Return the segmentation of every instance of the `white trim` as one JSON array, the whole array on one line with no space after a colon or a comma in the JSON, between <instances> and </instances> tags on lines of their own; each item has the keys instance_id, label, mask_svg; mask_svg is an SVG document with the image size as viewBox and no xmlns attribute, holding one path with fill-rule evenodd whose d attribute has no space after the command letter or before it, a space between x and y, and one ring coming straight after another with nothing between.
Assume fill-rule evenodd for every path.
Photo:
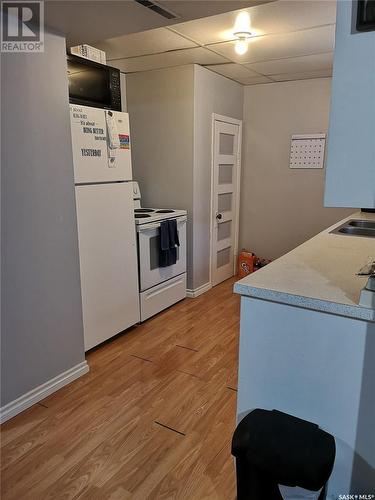
<instances>
[{"instance_id":1,"label":"white trim","mask_svg":"<svg viewBox=\"0 0 375 500\"><path fill-rule=\"evenodd\" d=\"M187 289L186 292L186 296L189 298L195 298L201 295L206 292L212 288L212 284L209 282L197 288L193 289Z\"/></svg>"},{"instance_id":2,"label":"white trim","mask_svg":"<svg viewBox=\"0 0 375 500\"><path fill-rule=\"evenodd\" d=\"M239 120L238 143L238 147L237 158L238 162L237 171L236 196L236 207L235 211L236 215L235 229L234 244L234 268L233 270L234 276L237 272L237 262L239 250L238 251L239 241L239 232L240 210L240 197L241 175L241 170L242 162L241 158L242 148L242 120Z\"/></svg>"},{"instance_id":3,"label":"white trim","mask_svg":"<svg viewBox=\"0 0 375 500\"><path fill-rule=\"evenodd\" d=\"M209 280L212 284L213 272L212 268L213 264L212 260L213 248L213 215L212 217L214 206L214 179L213 175L214 169L214 150L215 128L215 121L217 116L221 116L214 113L212 113L211 126L211 174L210 172L211 177L210 182L210 226L209 230L210 240L209 265Z\"/></svg>"},{"instance_id":4,"label":"white trim","mask_svg":"<svg viewBox=\"0 0 375 500\"><path fill-rule=\"evenodd\" d=\"M0 423L3 423L36 403L40 401L59 389L85 374L90 370L86 360L84 361L35 388L11 402L0 408Z\"/></svg>"},{"instance_id":5,"label":"white trim","mask_svg":"<svg viewBox=\"0 0 375 500\"><path fill-rule=\"evenodd\" d=\"M235 229L233 253L234 253L233 264L233 277L237 272L237 266L239 239L240 200L241 172L241 167L242 163L241 159L242 145L242 133L243 121L235 118L229 117L215 113L212 113L212 117L211 126L212 130L211 139L211 191L210 196L211 200L210 207L210 255L209 274L210 284L213 280L213 272L212 268L213 264L213 221L214 187L214 150L215 128L215 121L219 121L240 126L239 127L238 133L237 156L237 173L236 188Z\"/></svg>"},{"instance_id":6,"label":"white trim","mask_svg":"<svg viewBox=\"0 0 375 500\"><path fill-rule=\"evenodd\" d=\"M213 121L219 121L232 124L241 126L242 124L242 120L241 120L226 116L215 113L212 113L212 117Z\"/></svg>"}]
</instances>

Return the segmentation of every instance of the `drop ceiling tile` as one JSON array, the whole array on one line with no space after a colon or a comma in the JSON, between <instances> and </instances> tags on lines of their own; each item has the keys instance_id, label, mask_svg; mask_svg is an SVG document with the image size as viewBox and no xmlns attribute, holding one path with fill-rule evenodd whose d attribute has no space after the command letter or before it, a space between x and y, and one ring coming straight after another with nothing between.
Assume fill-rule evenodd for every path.
<instances>
[{"instance_id":1,"label":"drop ceiling tile","mask_svg":"<svg viewBox=\"0 0 375 500\"><path fill-rule=\"evenodd\" d=\"M235 80L240 79L244 79L254 77L259 77L259 74L254 71L248 69L238 64L232 63L227 64L211 65L205 66L209 69L217 73L227 77Z\"/></svg>"},{"instance_id":2,"label":"drop ceiling tile","mask_svg":"<svg viewBox=\"0 0 375 500\"><path fill-rule=\"evenodd\" d=\"M229 11L248 8L251 5L255 6L256 5L275 0L196 0L158 0L156 3L161 5L170 11L180 16L187 21L196 18L196 19L220 14Z\"/></svg>"},{"instance_id":3,"label":"drop ceiling tile","mask_svg":"<svg viewBox=\"0 0 375 500\"><path fill-rule=\"evenodd\" d=\"M105 40L94 45L107 53L107 60L144 55L162 52L170 50L188 48L197 46L196 44L169 30L164 28L160 28L143 32L126 35Z\"/></svg>"},{"instance_id":4,"label":"drop ceiling tile","mask_svg":"<svg viewBox=\"0 0 375 500\"><path fill-rule=\"evenodd\" d=\"M227 62L223 57L204 48L199 47L196 48L167 52L160 54L149 55L125 59L120 59L111 61L111 65L116 67L126 73L137 72L176 66L195 63L203 65L216 64Z\"/></svg>"},{"instance_id":5,"label":"drop ceiling tile","mask_svg":"<svg viewBox=\"0 0 375 500\"><path fill-rule=\"evenodd\" d=\"M324 27L316 28L285 34L271 35L250 38L248 50L244 55L237 55L234 49L235 42L227 42L209 46L212 50L226 57L234 62L245 63L261 62L273 59L277 59L289 57L295 57L320 53L332 51L334 46L334 26L328 26Z\"/></svg>"},{"instance_id":6,"label":"drop ceiling tile","mask_svg":"<svg viewBox=\"0 0 375 500\"><path fill-rule=\"evenodd\" d=\"M302 1L288 0L280 0L244 9L250 14L251 29L256 35L287 32L304 29L329 24L334 24L336 19L336 0L306 0ZM175 25L172 28L178 32L195 40L202 44L208 44L233 39L232 32L236 16L239 11L236 11Z\"/></svg>"},{"instance_id":7,"label":"drop ceiling tile","mask_svg":"<svg viewBox=\"0 0 375 500\"><path fill-rule=\"evenodd\" d=\"M274 81L269 78L265 76L255 76L257 77L253 77L245 78L245 77L237 79L238 82L243 84L244 85L251 85L268 83L272 83Z\"/></svg>"},{"instance_id":8,"label":"drop ceiling tile","mask_svg":"<svg viewBox=\"0 0 375 500\"><path fill-rule=\"evenodd\" d=\"M269 75L287 73L298 73L310 71L329 70L332 68L333 56L333 52L311 55L274 60L270 61L247 64L246 67L264 75Z\"/></svg>"},{"instance_id":9,"label":"drop ceiling tile","mask_svg":"<svg viewBox=\"0 0 375 500\"><path fill-rule=\"evenodd\" d=\"M272 79L279 82L286 81L299 80L317 78L323 78L332 76L332 70L327 69L325 70L315 71L311 71L295 73L285 73L277 75L272 75Z\"/></svg>"},{"instance_id":10,"label":"drop ceiling tile","mask_svg":"<svg viewBox=\"0 0 375 500\"><path fill-rule=\"evenodd\" d=\"M202 45L230 40L234 38L232 33L237 13L236 11L226 13L175 25L170 28L175 31L196 41Z\"/></svg>"}]
</instances>

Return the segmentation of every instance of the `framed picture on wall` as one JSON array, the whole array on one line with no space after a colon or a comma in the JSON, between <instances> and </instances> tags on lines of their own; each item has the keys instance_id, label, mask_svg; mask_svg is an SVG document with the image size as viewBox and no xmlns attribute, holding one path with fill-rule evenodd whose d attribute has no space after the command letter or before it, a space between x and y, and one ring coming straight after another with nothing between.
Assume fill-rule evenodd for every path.
<instances>
[{"instance_id":1,"label":"framed picture on wall","mask_svg":"<svg viewBox=\"0 0 375 500\"><path fill-rule=\"evenodd\" d=\"M358 31L370 31L375 30L375 0L357 0L357 16L356 27Z\"/></svg>"}]
</instances>

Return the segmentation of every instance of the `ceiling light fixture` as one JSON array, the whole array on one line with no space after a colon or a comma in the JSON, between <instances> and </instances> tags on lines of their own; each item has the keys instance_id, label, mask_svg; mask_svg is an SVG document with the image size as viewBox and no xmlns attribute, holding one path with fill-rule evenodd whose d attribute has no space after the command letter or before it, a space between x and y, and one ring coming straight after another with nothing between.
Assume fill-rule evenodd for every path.
<instances>
[{"instance_id":1,"label":"ceiling light fixture","mask_svg":"<svg viewBox=\"0 0 375 500\"><path fill-rule=\"evenodd\" d=\"M243 55L247 52L248 48L248 43L246 39L239 39L235 44L235 52L239 55Z\"/></svg>"},{"instance_id":2,"label":"ceiling light fixture","mask_svg":"<svg viewBox=\"0 0 375 500\"><path fill-rule=\"evenodd\" d=\"M250 27L250 16L246 11L242 11L237 15L233 31L233 35L238 39L235 44L235 50L238 55L242 55L246 53L248 49L248 40L251 36Z\"/></svg>"}]
</instances>

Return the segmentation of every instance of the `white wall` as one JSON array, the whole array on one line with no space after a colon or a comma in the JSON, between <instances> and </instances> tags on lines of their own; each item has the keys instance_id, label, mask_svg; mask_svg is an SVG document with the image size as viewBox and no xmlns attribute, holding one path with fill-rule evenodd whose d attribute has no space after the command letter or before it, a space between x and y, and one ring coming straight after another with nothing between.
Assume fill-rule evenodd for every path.
<instances>
[{"instance_id":1,"label":"white wall","mask_svg":"<svg viewBox=\"0 0 375 500\"><path fill-rule=\"evenodd\" d=\"M290 139L292 134L327 132L330 101L331 79L327 78L244 87L199 65L163 69L127 75L127 102L131 125L134 178L140 181L144 205L183 208L189 211L188 238L188 289L196 289L209 281L210 251L211 131L212 112L244 120L242 162L240 225L240 249L245 247L264 257L277 258L328 226L350 214L352 210L323 208L324 170L298 170L289 168Z\"/></svg>"},{"instance_id":2,"label":"white wall","mask_svg":"<svg viewBox=\"0 0 375 500\"><path fill-rule=\"evenodd\" d=\"M339 1L337 7L337 16L332 95L332 104L329 134L325 199L326 206L350 206L362 208L375 208L375 31L367 32L353 32L352 7L356 2Z\"/></svg>"},{"instance_id":3,"label":"white wall","mask_svg":"<svg viewBox=\"0 0 375 500\"><path fill-rule=\"evenodd\" d=\"M209 282L210 254L211 182L212 149L212 114L215 113L242 120L243 110L243 89L242 85L198 65L194 65L194 168L193 181L194 225L193 249L194 261L193 288L195 289Z\"/></svg>"},{"instance_id":4,"label":"white wall","mask_svg":"<svg viewBox=\"0 0 375 500\"><path fill-rule=\"evenodd\" d=\"M65 38L53 34L45 33L45 52L38 54L1 54L2 80L1 98L2 110L2 325L1 402L2 406L67 370L84 361L83 332L77 232L68 100L68 91Z\"/></svg>"},{"instance_id":5,"label":"white wall","mask_svg":"<svg viewBox=\"0 0 375 500\"><path fill-rule=\"evenodd\" d=\"M243 158L241 191L240 228L240 248L246 248L266 258L277 258L330 225L350 214L352 210L323 208L324 170L289 169L290 138L292 134L321 133L327 132L330 101L331 78L306 80L258 85L245 87L244 102Z\"/></svg>"},{"instance_id":6,"label":"white wall","mask_svg":"<svg viewBox=\"0 0 375 500\"><path fill-rule=\"evenodd\" d=\"M188 209L188 250L187 255L188 277L188 289L195 289L209 282L210 266L210 202L211 180L211 127L212 113L224 114L236 118L242 118L243 100L243 89L241 85L197 65L191 65L126 75L128 113L129 111L132 137L132 154L134 178L140 181L143 206L149 206Z\"/></svg>"},{"instance_id":7,"label":"white wall","mask_svg":"<svg viewBox=\"0 0 375 500\"><path fill-rule=\"evenodd\" d=\"M193 65L130 74L126 76L127 96L127 104L130 120L132 147L133 178L139 181L142 195L142 203L144 207L176 208L188 210L187 236L188 240L187 256L188 268L188 280L192 280L193 244L193 137Z\"/></svg>"}]
</instances>

